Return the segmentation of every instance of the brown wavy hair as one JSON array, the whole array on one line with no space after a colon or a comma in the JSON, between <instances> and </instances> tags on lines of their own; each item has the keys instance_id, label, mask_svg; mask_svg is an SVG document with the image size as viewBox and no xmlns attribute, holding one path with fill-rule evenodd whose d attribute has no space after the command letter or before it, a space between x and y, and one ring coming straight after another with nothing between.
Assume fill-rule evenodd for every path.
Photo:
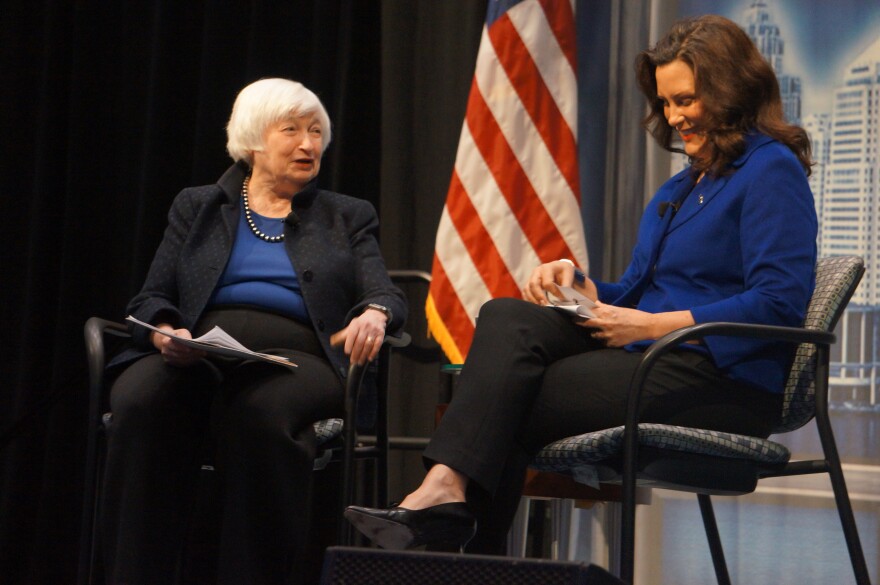
<instances>
[{"instance_id":1,"label":"brown wavy hair","mask_svg":"<svg viewBox=\"0 0 880 585\"><path fill-rule=\"evenodd\" d=\"M665 118L662 101L658 98L655 72L658 67L680 59L694 72L696 94L704 108L707 132L706 156L692 161L692 168L697 173L708 172L717 176L729 171L728 165L745 151L745 134L757 130L783 143L794 152L809 176L811 169L811 145L805 129L785 121L778 81L771 67L745 32L733 21L717 15L704 16L682 20L673 25L668 34L652 48L642 51L636 58L635 65L638 82L649 103L649 112L643 120L643 126L664 149L674 152L684 152L672 146L674 131Z\"/></svg>"}]
</instances>

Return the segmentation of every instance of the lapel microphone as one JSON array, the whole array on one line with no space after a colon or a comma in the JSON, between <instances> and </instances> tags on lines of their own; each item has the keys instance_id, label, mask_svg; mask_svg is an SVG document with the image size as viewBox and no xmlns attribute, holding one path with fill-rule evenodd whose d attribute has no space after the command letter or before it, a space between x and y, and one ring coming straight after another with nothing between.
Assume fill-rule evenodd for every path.
<instances>
[{"instance_id":1,"label":"lapel microphone","mask_svg":"<svg viewBox=\"0 0 880 585\"><path fill-rule=\"evenodd\" d=\"M668 208L672 207L672 215L674 216L677 212L681 206L681 202L670 202L666 201L664 202L660 202L658 208L658 214L660 218L663 218Z\"/></svg>"},{"instance_id":2,"label":"lapel microphone","mask_svg":"<svg viewBox=\"0 0 880 585\"><path fill-rule=\"evenodd\" d=\"M288 226L292 227L296 227L300 220L299 216L295 212L291 211L287 216L284 221Z\"/></svg>"}]
</instances>

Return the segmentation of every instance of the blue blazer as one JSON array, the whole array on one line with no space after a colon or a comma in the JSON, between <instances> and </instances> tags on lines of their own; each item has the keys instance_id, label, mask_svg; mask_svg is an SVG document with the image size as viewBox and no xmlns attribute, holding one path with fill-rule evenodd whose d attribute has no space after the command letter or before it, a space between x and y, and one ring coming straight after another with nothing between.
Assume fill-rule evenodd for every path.
<instances>
[{"instance_id":1,"label":"blue blazer","mask_svg":"<svg viewBox=\"0 0 880 585\"><path fill-rule=\"evenodd\" d=\"M817 221L814 201L805 173L796 156L787 147L765 135L750 134L745 152L732 165L731 173L717 178L707 175L696 186L689 168L673 177L658 190L643 215L631 263L618 283L597 283L600 301L654 313L689 309L697 323L721 321L801 327L815 280ZM716 365L727 375L773 392L782 392L795 348L782 344L733 338L709 337L704 343ZM644 349L648 342L629 345L630 350ZM669 204L682 202L677 212Z\"/></svg>"},{"instance_id":2,"label":"blue blazer","mask_svg":"<svg viewBox=\"0 0 880 585\"><path fill-rule=\"evenodd\" d=\"M369 202L316 188L313 182L293 198L292 209L299 221L286 223L284 245L298 276L311 323L329 360L342 380L346 377L349 360L341 348L330 346L330 335L342 329L353 318L361 314L368 303L378 303L391 309L393 317L386 330L391 334L402 328L408 309L404 294L391 283L376 240L378 221L375 210ZM192 330L203 313L230 257L240 213L240 192L248 167L243 163L237 163L227 170L217 184L184 189L175 199L168 215L168 224L141 291L128 303L127 312L148 323L168 322L176 327ZM149 340L149 330L135 326L132 330L134 346L115 358L109 367L125 364L155 350Z\"/></svg>"}]
</instances>

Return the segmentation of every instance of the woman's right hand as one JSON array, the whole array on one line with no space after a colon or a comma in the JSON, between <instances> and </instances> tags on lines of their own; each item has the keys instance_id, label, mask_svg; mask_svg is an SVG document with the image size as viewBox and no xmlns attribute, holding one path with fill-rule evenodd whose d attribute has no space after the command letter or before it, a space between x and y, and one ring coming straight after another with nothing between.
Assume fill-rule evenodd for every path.
<instances>
[{"instance_id":1,"label":"woman's right hand","mask_svg":"<svg viewBox=\"0 0 880 585\"><path fill-rule=\"evenodd\" d=\"M178 367L185 367L193 364L203 358L207 354L202 350L192 348L177 342L173 338L154 332L151 335L151 341L156 348L161 354L166 363ZM174 329L170 324L158 324L157 328L164 330L186 339L192 339L192 335L190 331L186 329Z\"/></svg>"},{"instance_id":2,"label":"woman's right hand","mask_svg":"<svg viewBox=\"0 0 880 585\"><path fill-rule=\"evenodd\" d=\"M547 291L557 296L561 296L558 286L571 286L592 300L597 300L597 290L595 285L588 277L583 285L574 282L575 269L573 265L565 261L553 261L539 266L535 268L522 292L524 300L539 305L548 305Z\"/></svg>"}]
</instances>

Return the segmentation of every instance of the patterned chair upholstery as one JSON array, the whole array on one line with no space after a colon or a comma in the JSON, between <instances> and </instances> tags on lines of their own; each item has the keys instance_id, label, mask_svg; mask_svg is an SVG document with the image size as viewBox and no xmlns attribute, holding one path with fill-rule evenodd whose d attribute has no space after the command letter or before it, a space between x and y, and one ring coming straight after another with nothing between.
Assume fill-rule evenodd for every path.
<instances>
[{"instance_id":1,"label":"patterned chair upholstery","mask_svg":"<svg viewBox=\"0 0 880 585\"><path fill-rule=\"evenodd\" d=\"M342 434L343 426L343 419L339 418L333 418L319 421L314 424L318 446L322 446L328 443Z\"/></svg>"},{"instance_id":2,"label":"patterned chair upholstery","mask_svg":"<svg viewBox=\"0 0 880 585\"><path fill-rule=\"evenodd\" d=\"M828 349L833 340L797 338L796 331L832 333L864 271L862 258L848 256L820 259L816 271L816 284L802 329L730 326L728 333L744 336L775 337L788 342L799 342L785 390L783 413L774 433L788 432L801 427L815 417L826 450L824 461L789 462L791 454L787 447L769 439L671 425L640 423L631 452L638 455L630 465L635 474L628 497L626 476L625 427L620 426L563 439L546 446L532 463L532 469L571 475L577 480L595 483L624 483L621 577L632 580L635 481L642 485L696 492L699 498L719 583L730 583L708 495L749 493L754 490L759 478L807 473L828 472L831 477L857 582L867 584L867 573L827 414ZM690 335L682 329L655 343L652 349L664 343L670 349L688 339L696 339L710 333L706 326L719 325L723 330L727 324L704 324L685 329L705 329L701 335ZM745 328L755 329L751 335Z\"/></svg>"}]
</instances>

